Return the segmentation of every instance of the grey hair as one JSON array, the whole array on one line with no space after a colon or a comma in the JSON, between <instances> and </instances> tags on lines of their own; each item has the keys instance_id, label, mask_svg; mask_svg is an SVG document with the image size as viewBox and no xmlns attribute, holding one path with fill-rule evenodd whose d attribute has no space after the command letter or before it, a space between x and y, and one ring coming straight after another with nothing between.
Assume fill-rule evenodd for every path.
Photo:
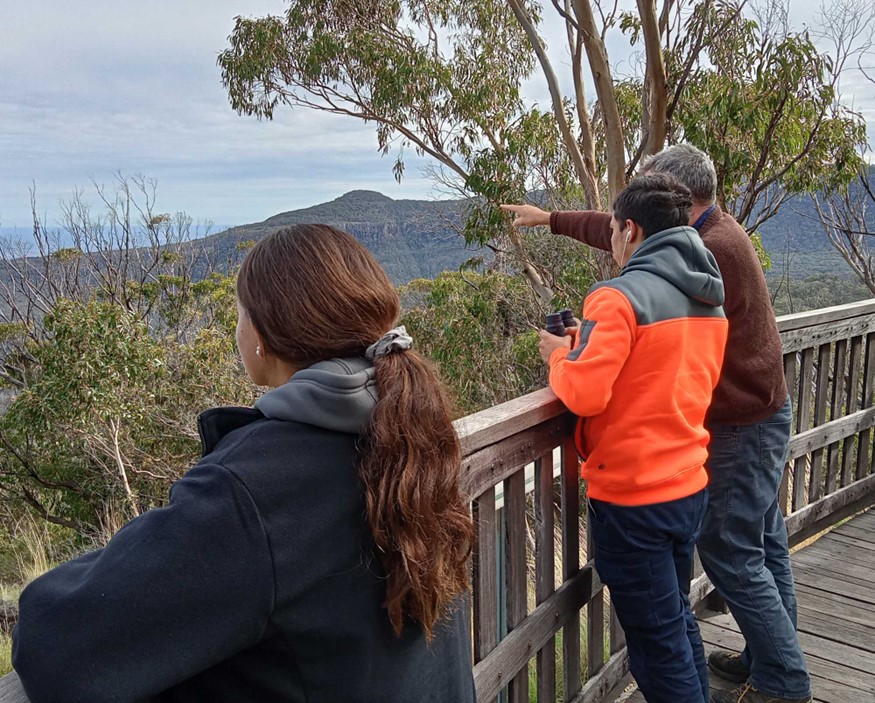
<instances>
[{"instance_id":1,"label":"grey hair","mask_svg":"<svg viewBox=\"0 0 875 703\"><path fill-rule=\"evenodd\" d=\"M715 168L711 159L706 153L689 144L679 144L667 148L646 160L639 171L640 174L662 172L672 175L689 189L695 202L699 204L713 204L716 198L717 178Z\"/></svg>"}]
</instances>

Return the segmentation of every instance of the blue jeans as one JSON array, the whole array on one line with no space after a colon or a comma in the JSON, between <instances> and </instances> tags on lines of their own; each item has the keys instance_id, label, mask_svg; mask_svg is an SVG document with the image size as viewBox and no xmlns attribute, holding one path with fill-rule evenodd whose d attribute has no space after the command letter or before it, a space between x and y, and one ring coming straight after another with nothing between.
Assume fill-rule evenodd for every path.
<instances>
[{"instance_id":1,"label":"blue jeans","mask_svg":"<svg viewBox=\"0 0 875 703\"><path fill-rule=\"evenodd\" d=\"M592 532L595 549L595 566L602 580L610 590L611 602L626 635L631 671L648 703L706 703L708 699L708 676L702 641L696 621L689 607L689 593L695 541L698 536L708 499L705 490L683 499L644 506L621 506L593 499L589 500L588 525Z\"/></svg>"},{"instance_id":2,"label":"blue jeans","mask_svg":"<svg viewBox=\"0 0 875 703\"><path fill-rule=\"evenodd\" d=\"M704 570L729 607L746 641L743 657L750 669L750 683L758 690L773 696L802 699L811 693L809 674L796 631L796 599L785 525L778 502L778 494L784 469L792 421L792 412L789 399L777 413L764 421L753 425L733 426L712 424L709 449L710 497L698 546Z\"/></svg>"}]
</instances>

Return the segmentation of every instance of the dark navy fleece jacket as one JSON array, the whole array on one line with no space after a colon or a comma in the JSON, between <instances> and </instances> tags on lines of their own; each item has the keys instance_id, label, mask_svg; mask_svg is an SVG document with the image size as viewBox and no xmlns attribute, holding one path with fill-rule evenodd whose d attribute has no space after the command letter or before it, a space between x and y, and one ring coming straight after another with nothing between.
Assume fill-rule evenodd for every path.
<instances>
[{"instance_id":1,"label":"dark navy fleece jacket","mask_svg":"<svg viewBox=\"0 0 875 703\"><path fill-rule=\"evenodd\" d=\"M393 634L382 602L385 596L381 568L373 553L358 473L356 443L375 403L373 368L363 358L322 362L296 374L288 384L264 395L255 408L211 409L199 419L205 457L172 488L168 505L132 520L103 548L57 567L28 586L20 598L20 621L14 633L13 663L33 703L157 701L360 703L410 702L463 703L474 702L467 610L463 603L444 620L430 646L416 623L408 622L400 639Z\"/></svg>"}]
</instances>

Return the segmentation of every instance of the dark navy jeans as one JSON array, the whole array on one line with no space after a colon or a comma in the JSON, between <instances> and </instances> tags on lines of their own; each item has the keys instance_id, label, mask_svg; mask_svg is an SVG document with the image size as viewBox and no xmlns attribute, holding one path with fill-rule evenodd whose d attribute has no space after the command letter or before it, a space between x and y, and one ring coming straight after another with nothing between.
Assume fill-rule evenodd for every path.
<instances>
[{"instance_id":1,"label":"dark navy jeans","mask_svg":"<svg viewBox=\"0 0 875 703\"><path fill-rule=\"evenodd\" d=\"M595 549L595 566L603 582L608 586L613 607L626 635L631 671L648 703L708 703L708 676L702 641L696 621L689 608L689 593L695 542L698 537L708 499L706 490L686 498L647 506L622 506L590 499L588 525L592 532Z\"/></svg>"},{"instance_id":2,"label":"dark navy jeans","mask_svg":"<svg viewBox=\"0 0 875 703\"><path fill-rule=\"evenodd\" d=\"M703 567L717 590L726 602L744 636L747 645L743 655L751 671L749 682L758 690L777 697L802 698L810 694L810 679L796 631L796 599L785 525L778 501L778 494L784 469L792 420L789 398L781 410L763 422L744 426L711 425L708 466L710 477L709 500L698 548Z\"/></svg>"}]
</instances>

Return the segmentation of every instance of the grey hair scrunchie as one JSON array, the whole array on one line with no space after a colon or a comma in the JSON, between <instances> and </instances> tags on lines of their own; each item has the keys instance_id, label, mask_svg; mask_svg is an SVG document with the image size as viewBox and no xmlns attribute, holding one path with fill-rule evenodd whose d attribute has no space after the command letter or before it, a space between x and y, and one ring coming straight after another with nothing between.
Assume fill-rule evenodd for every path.
<instances>
[{"instance_id":1,"label":"grey hair scrunchie","mask_svg":"<svg viewBox=\"0 0 875 703\"><path fill-rule=\"evenodd\" d=\"M400 326L391 330L385 334L375 343L367 348L365 352L366 359L373 361L376 358L389 354L395 351L403 351L411 348L413 344L413 339L408 335L404 326Z\"/></svg>"}]
</instances>

